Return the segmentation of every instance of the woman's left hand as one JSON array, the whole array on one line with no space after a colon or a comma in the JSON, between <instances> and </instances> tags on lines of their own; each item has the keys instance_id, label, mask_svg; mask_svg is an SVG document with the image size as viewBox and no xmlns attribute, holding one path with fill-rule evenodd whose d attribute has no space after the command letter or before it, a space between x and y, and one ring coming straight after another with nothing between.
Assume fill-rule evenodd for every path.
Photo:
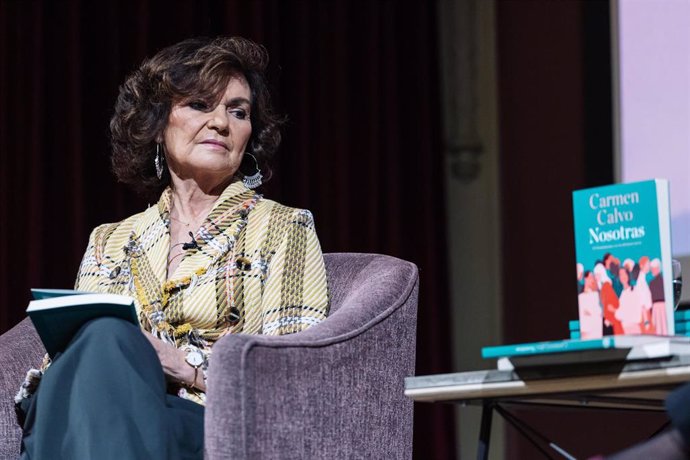
<instances>
[{"instance_id":1,"label":"woman's left hand","mask_svg":"<svg viewBox=\"0 0 690 460\"><path fill-rule=\"evenodd\" d=\"M198 382L194 382L195 377L198 373L195 369L186 362L186 352L153 336L149 333L143 332L152 345L158 356L165 374L170 380L198 387Z\"/></svg>"}]
</instances>

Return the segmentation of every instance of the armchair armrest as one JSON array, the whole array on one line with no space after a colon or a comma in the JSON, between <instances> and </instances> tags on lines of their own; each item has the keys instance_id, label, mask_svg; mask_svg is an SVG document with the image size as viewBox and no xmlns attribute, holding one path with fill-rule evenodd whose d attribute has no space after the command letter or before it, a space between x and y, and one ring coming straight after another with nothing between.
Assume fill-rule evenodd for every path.
<instances>
[{"instance_id":1,"label":"armchair armrest","mask_svg":"<svg viewBox=\"0 0 690 460\"><path fill-rule=\"evenodd\" d=\"M39 366L45 353L44 348L30 320L26 318L13 328L0 336L0 458L18 458L21 435L21 430L16 421L16 416L14 408L14 397L27 372L30 368Z\"/></svg>"},{"instance_id":2,"label":"armchair armrest","mask_svg":"<svg viewBox=\"0 0 690 460\"><path fill-rule=\"evenodd\" d=\"M257 458L410 458L412 449L412 402L404 397L404 377L414 375L418 275L415 265L391 257L365 255L366 263L348 276L346 292L334 292L338 308L323 322L303 332L285 336L237 335L227 336L214 345L214 353L210 363L205 428L207 459L230 458L246 459Z\"/></svg>"}]
</instances>

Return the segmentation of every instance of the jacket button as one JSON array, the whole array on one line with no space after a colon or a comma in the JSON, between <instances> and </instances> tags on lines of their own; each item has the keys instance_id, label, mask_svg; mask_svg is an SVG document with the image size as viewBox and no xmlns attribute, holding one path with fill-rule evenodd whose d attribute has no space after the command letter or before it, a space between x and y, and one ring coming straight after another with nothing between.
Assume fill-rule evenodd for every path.
<instances>
[{"instance_id":1,"label":"jacket button","mask_svg":"<svg viewBox=\"0 0 690 460\"><path fill-rule=\"evenodd\" d=\"M117 266L110 272L109 277L111 280L117 278L121 271L121 267L119 266Z\"/></svg>"},{"instance_id":2,"label":"jacket button","mask_svg":"<svg viewBox=\"0 0 690 460\"><path fill-rule=\"evenodd\" d=\"M240 320L240 313L239 309L235 307L231 307L227 315L228 322L232 325L236 325Z\"/></svg>"},{"instance_id":3,"label":"jacket button","mask_svg":"<svg viewBox=\"0 0 690 460\"><path fill-rule=\"evenodd\" d=\"M246 257L238 257L235 262L238 269L243 271L247 271L251 270L251 260Z\"/></svg>"}]
</instances>

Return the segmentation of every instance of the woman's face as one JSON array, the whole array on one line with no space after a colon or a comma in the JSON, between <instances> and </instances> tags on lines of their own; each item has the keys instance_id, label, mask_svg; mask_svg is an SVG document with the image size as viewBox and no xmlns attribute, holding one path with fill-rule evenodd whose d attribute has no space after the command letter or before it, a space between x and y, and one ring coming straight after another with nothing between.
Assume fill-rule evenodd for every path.
<instances>
[{"instance_id":1,"label":"woman's face","mask_svg":"<svg viewBox=\"0 0 690 460\"><path fill-rule=\"evenodd\" d=\"M629 278L627 270L623 268L619 269L619 279L625 288L629 286Z\"/></svg>"},{"instance_id":2,"label":"woman's face","mask_svg":"<svg viewBox=\"0 0 690 460\"><path fill-rule=\"evenodd\" d=\"M230 79L222 97L217 104L202 100L192 99L173 105L163 136L167 163L173 176L182 179L190 178L222 182L233 176L239 167L252 131L250 116L250 88L243 76L237 76Z\"/></svg>"}]
</instances>

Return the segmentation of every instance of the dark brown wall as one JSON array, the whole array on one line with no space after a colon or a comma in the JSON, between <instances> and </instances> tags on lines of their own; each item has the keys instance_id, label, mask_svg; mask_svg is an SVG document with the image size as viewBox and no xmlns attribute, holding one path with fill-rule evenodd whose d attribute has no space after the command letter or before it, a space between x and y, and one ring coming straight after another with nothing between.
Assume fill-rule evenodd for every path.
<instances>
[{"instance_id":1,"label":"dark brown wall","mask_svg":"<svg viewBox=\"0 0 690 460\"><path fill-rule=\"evenodd\" d=\"M576 297L573 293L575 268L570 197L571 191L582 186L585 178L584 149L583 73L581 31L582 12L578 2L554 2L546 0L523 2L499 2L497 9L501 146L501 171L504 272L504 338L506 342L563 338L567 333L567 320L577 315Z\"/></svg>"}]
</instances>

